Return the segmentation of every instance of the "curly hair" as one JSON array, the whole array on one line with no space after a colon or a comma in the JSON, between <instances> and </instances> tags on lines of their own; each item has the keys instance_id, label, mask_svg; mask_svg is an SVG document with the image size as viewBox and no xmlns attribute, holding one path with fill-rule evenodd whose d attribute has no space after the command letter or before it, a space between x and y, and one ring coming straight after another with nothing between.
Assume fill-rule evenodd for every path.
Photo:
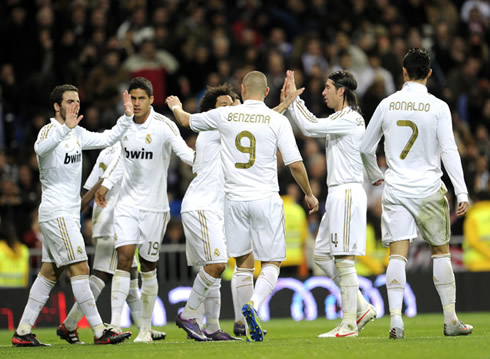
<instances>
[{"instance_id":1,"label":"curly hair","mask_svg":"<svg viewBox=\"0 0 490 359\"><path fill-rule=\"evenodd\" d=\"M201 100L199 110L201 112L205 112L210 110L216 108L216 102L219 96L230 96L234 100L238 98L237 94L233 90L232 85L228 83L219 86L213 87L208 87Z\"/></svg>"}]
</instances>

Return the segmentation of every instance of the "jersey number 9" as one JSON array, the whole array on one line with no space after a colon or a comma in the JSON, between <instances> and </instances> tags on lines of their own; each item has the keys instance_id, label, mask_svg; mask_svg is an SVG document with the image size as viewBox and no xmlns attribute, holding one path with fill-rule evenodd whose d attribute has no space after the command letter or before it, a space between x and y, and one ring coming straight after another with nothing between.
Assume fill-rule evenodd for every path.
<instances>
[{"instance_id":1,"label":"jersey number 9","mask_svg":"<svg viewBox=\"0 0 490 359\"><path fill-rule=\"evenodd\" d=\"M251 132L247 131L242 131L236 136L235 141L236 146L239 151L246 154L249 154L249 161L245 163L241 163L239 162L235 163L235 167L239 169L247 169L253 166L255 162L256 152L256 140L254 136ZM248 146L243 146L241 141L244 137L249 139L250 145Z\"/></svg>"}]
</instances>

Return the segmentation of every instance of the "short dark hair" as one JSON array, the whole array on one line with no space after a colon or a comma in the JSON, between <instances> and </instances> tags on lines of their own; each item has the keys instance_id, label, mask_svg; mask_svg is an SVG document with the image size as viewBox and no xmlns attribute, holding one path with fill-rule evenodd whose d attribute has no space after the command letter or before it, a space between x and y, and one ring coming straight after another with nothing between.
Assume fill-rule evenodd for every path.
<instances>
[{"instance_id":1,"label":"short dark hair","mask_svg":"<svg viewBox=\"0 0 490 359\"><path fill-rule=\"evenodd\" d=\"M130 92L134 89L141 89L145 91L149 97L153 96L153 87L150 81L143 77L135 77L130 81L128 89L128 92Z\"/></svg>"},{"instance_id":2,"label":"short dark hair","mask_svg":"<svg viewBox=\"0 0 490 359\"><path fill-rule=\"evenodd\" d=\"M73 85L69 84L65 84L57 86L52 90L52 91L50 95L50 102L52 109L55 103L61 106L61 105L63 98L63 94L68 91L73 91L78 93L79 92L78 88Z\"/></svg>"},{"instance_id":3,"label":"short dark hair","mask_svg":"<svg viewBox=\"0 0 490 359\"><path fill-rule=\"evenodd\" d=\"M345 89L344 96L344 100L347 100L347 102L353 109L361 114L362 113L359 105L357 97L354 91L356 90L357 86L357 81L351 73L347 71L339 70L341 71L336 71L330 74L328 77L334 84L337 90L338 89L343 87Z\"/></svg>"},{"instance_id":4,"label":"short dark hair","mask_svg":"<svg viewBox=\"0 0 490 359\"><path fill-rule=\"evenodd\" d=\"M403 60L403 66L406 70L409 78L415 80L421 80L425 79L428 75L431 67L431 61L430 56L426 50L417 48L413 48L408 51Z\"/></svg>"},{"instance_id":5,"label":"short dark hair","mask_svg":"<svg viewBox=\"0 0 490 359\"><path fill-rule=\"evenodd\" d=\"M234 93L233 88L231 84L226 83L220 86L212 87L208 87L201 100L199 110L201 112L205 112L210 110L216 108L216 102L219 96L230 96L234 100L239 97Z\"/></svg>"}]
</instances>

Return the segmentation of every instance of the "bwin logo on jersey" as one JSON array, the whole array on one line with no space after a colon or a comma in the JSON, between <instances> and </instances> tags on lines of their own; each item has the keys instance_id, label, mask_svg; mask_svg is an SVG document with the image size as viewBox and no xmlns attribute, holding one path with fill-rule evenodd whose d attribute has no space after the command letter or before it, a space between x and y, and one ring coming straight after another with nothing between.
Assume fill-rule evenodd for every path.
<instances>
[{"instance_id":1,"label":"bwin logo on jersey","mask_svg":"<svg viewBox=\"0 0 490 359\"><path fill-rule=\"evenodd\" d=\"M81 162L82 156L82 154L77 151L76 154L70 155L67 152L65 155L64 164L68 164L72 163Z\"/></svg>"},{"instance_id":2,"label":"bwin logo on jersey","mask_svg":"<svg viewBox=\"0 0 490 359\"><path fill-rule=\"evenodd\" d=\"M137 151L130 151L125 147L124 149L126 157L126 158L135 159L150 159L150 161L153 157L153 152L149 151L145 151L145 150L143 147L141 151L135 150Z\"/></svg>"}]
</instances>

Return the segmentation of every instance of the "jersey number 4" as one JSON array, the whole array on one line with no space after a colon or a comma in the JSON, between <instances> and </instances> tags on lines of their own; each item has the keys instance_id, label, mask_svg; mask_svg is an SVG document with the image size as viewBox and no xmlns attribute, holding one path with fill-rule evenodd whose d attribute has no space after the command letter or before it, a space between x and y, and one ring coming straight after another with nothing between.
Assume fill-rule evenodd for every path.
<instances>
[{"instance_id":1,"label":"jersey number 4","mask_svg":"<svg viewBox=\"0 0 490 359\"><path fill-rule=\"evenodd\" d=\"M403 160L407 157L408 153L409 152L418 136L418 128L416 124L412 121L408 120L397 120L397 125L401 127L409 127L413 130L412 134L407 143L403 149L399 157Z\"/></svg>"},{"instance_id":2,"label":"jersey number 4","mask_svg":"<svg viewBox=\"0 0 490 359\"><path fill-rule=\"evenodd\" d=\"M256 154L256 140L254 136L251 132L247 131L242 131L236 136L235 141L236 148L241 152L249 155L249 161L245 163L238 162L234 164L237 169L247 169L253 166L255 162ZM246 137L249 141L250 145L246 146L242 145L242 139Z\"/></svg>"}]
</instances>

